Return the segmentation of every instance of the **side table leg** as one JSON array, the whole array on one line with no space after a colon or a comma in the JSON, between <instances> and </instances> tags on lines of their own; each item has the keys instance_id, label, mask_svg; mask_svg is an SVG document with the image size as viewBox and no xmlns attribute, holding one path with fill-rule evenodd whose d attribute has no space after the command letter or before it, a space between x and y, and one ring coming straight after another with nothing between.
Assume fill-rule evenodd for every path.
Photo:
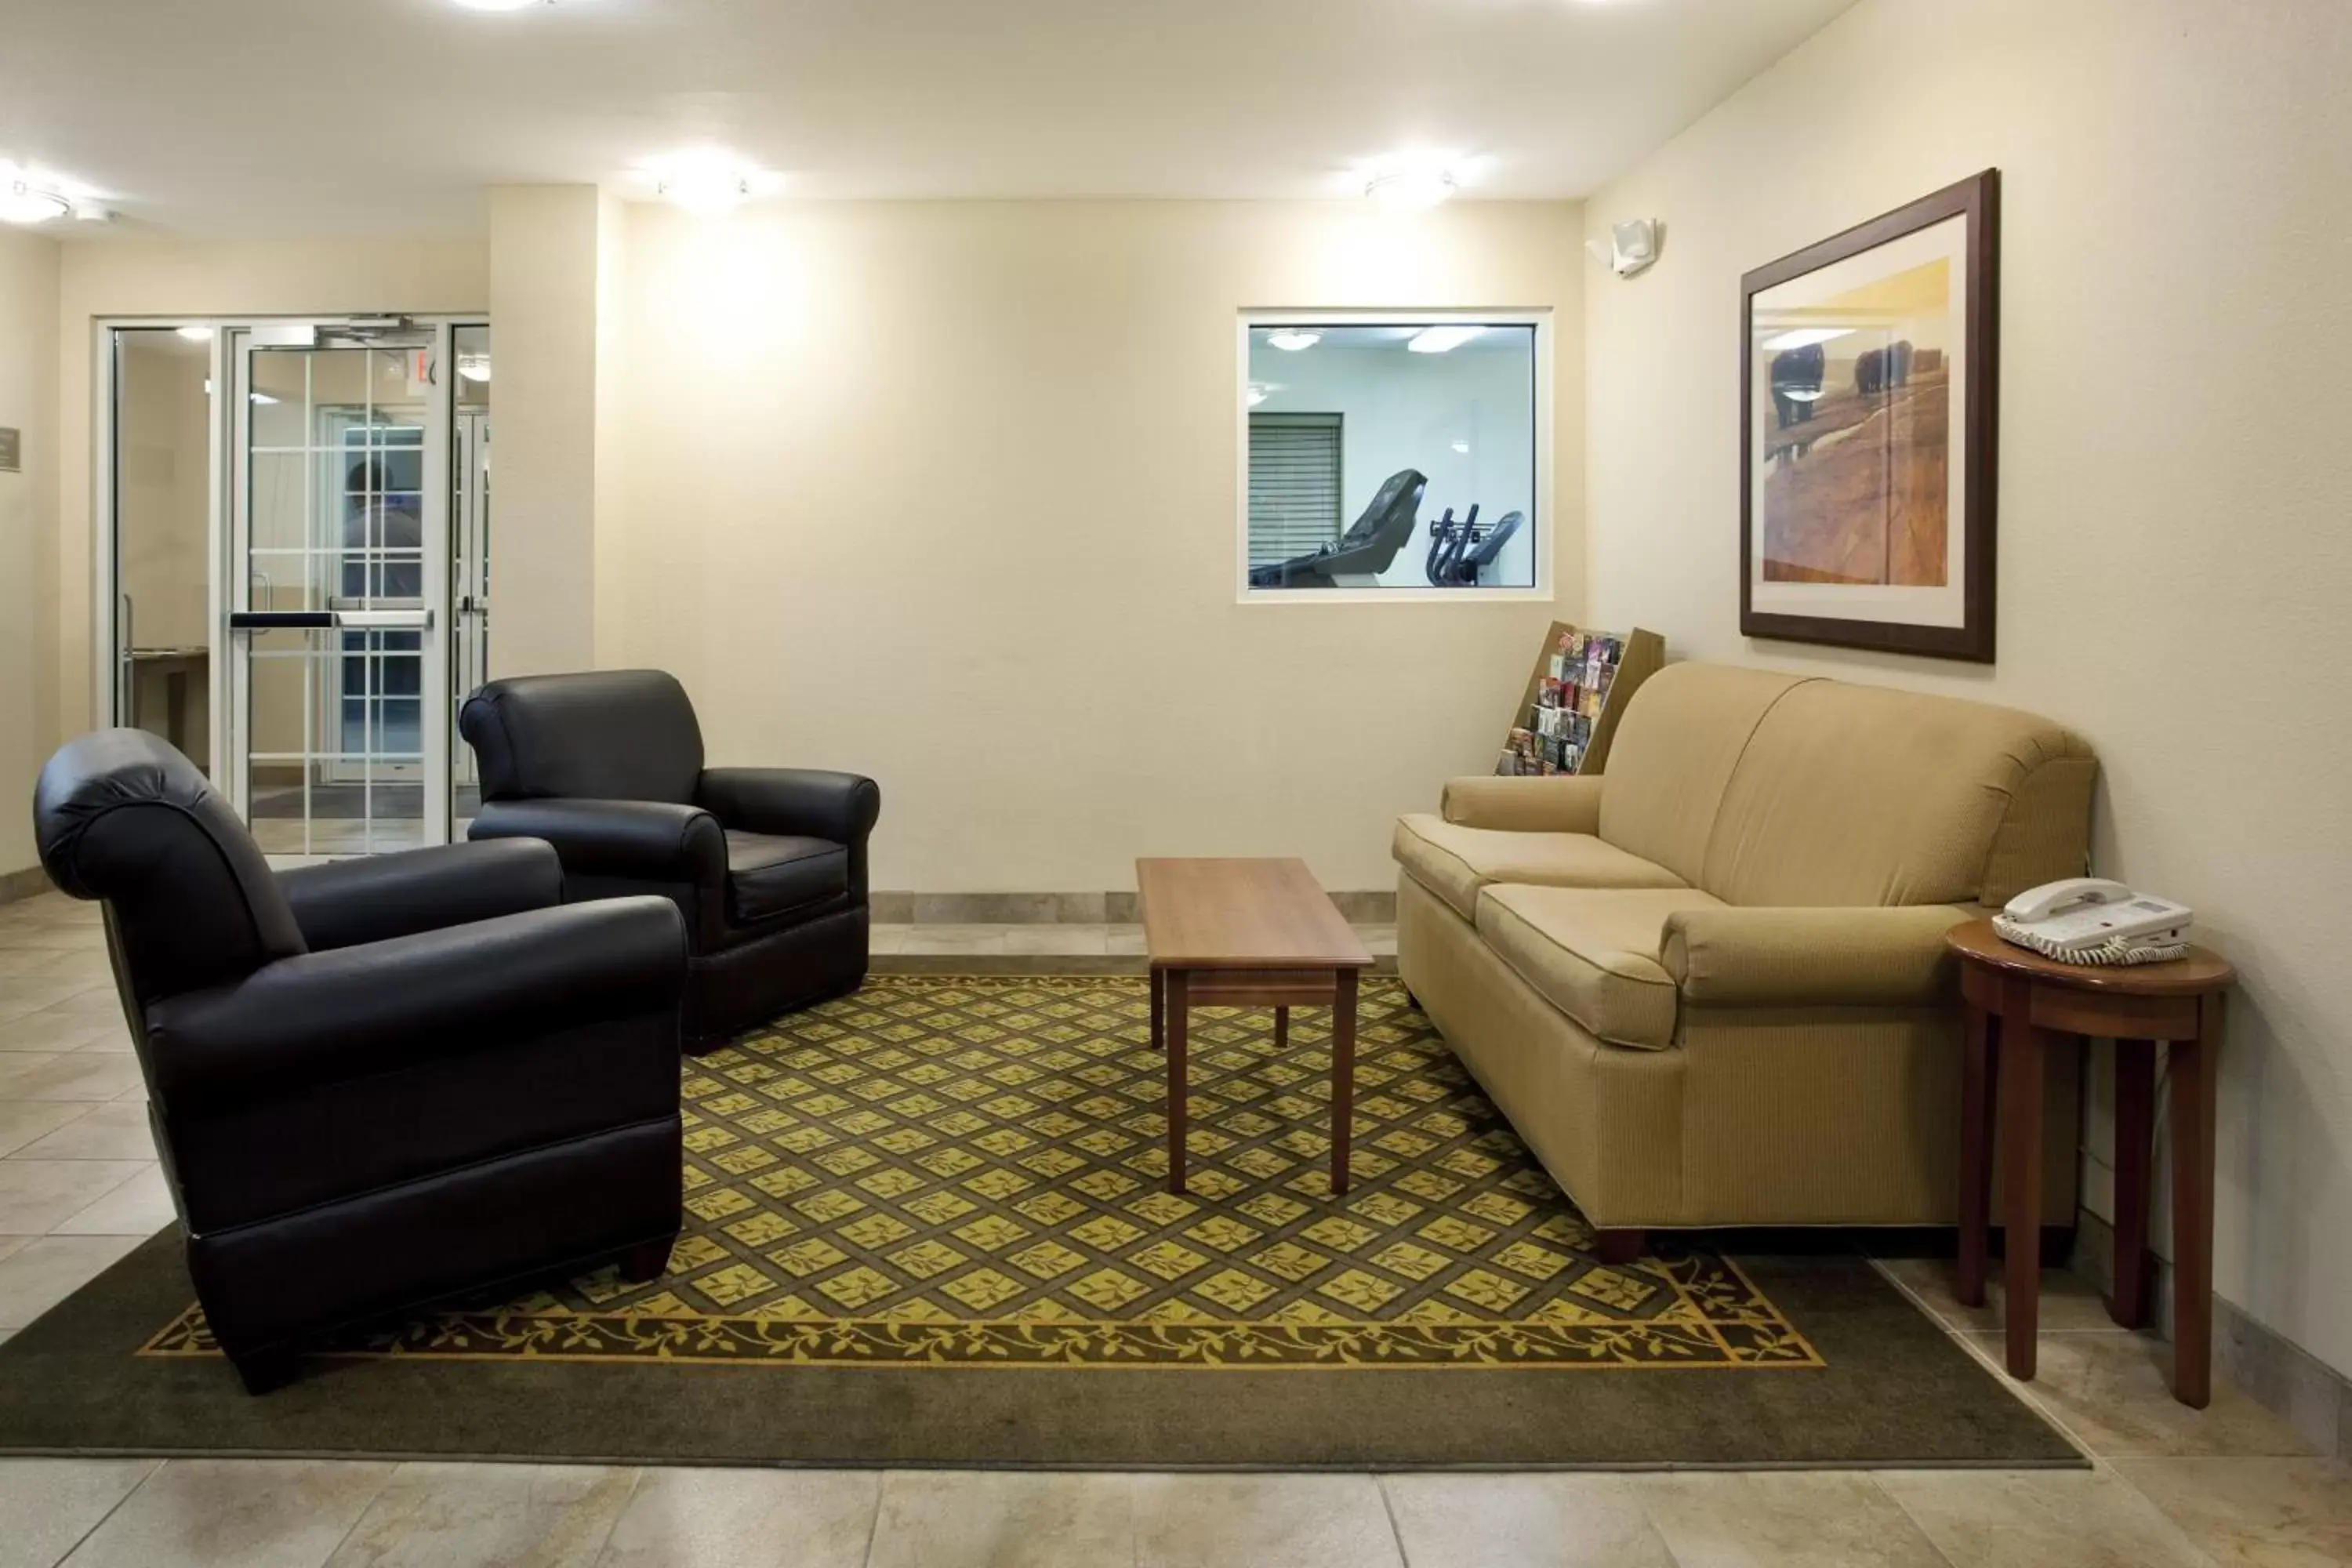
<instances>
[{"instance_id":1,"label":"side table leg","mask_svg":"<svg viewBox=\"0 0 2352 1568\"><path fill-rule=\"evenodd\" d=\"M1171 969L1163 975L1168 1087L1166 1117L1168 1142L1168 1191L1172 1194L1184 1194L1187 1121L1188 974L1184 970Z\"/></svg>"},{"instance_id":2,"label":"side table leg","mask_svg":"<svg viewBox=\"0 0 2352 1568\"><path fill-rule=\"evenodd\" d=\"M1165 978L1163 971L1155 963L1149 972L1150 1003L1150 1037L1151 1047L1156 1050L1164 1048L1164 991Z\"/></svg>"},{"instance_id":3,"label":"side table leg","mask_svg":"<svg viewBox=\"0 0 2352 1568\"><path fill-rule=\"evenodd\" d=\"M1289 1007L1278 1006L1275 1008L1274 1035L1274 1045L1277 1053L1287 1048L1288 1040Z\"/></svg>"},{"instance_id":4,"label":"side table leg","mask_svg":"<svg viewBox=\"0 0 2352 1568\"><path fill-rule=\"evenodd\" d=\"M2221 998L2217 995L2202 999L2198 1039L2172 1042L2169 1047L2171 1152L2173 1166L2173 1226L2175 1394L2181 1403L2198 1408L2207 1407L2210 1394L2211 1283L2215 1160L2215 1060L2218 1047Z\"/></svg>"},{"instance_id":5,"label":"side table leg","mask_svg":"<svg viewBox=\"0 0 2352 1568\"><path fill-rule=\"evenodd\" d=\"M2043 1142L2045 1031L2032 1024L2028 989L2021 984L2014 998L2004 996L2000 1094L2000 1131L2005 1231L2006 1364L2012 1377L2032 1380L2037 1369L2038 1294L2040 1280L2040 1213L2043 1175Z\"/></svg>"},{"instance_id":6,"label":"side table leg","mask_svg":"<svg viewBox=\"0 0 2352 1568\"><path fill-rule=\"evenodd\" d=\"M1989 1244L1990 1190L1998 1071L1999 1018L1972 1004L1965 1008L1961 1092L1961 1139L1959 1155L1958 1300L1966 1306L1981 1306L1984 1300Z\"/></svg>"},{"instance_id":7,"label":"side table leg","mask_svg":"<svg viewBox=\"0 0 2352 1568\"><path fill-rule=\"evenodd\" d=\"M1335 1194L1345 1194L1349 1189L1358 974L1353 967L1338 970L1331 1037L1333 1081L1332 1111L1333 1117L1331 1184Z\"/></svg>"},{"instance_id":8,"label":"side table leg","mask_svg":"<svg viewBox=\"0 0 2352 1568\"><path fill-rule=\"evenodd\" d=\"M2115 1046L2115 1221L2113 1241L2114 1285L2108 1304L2111 1320L2122 1326L2137 1330L2145 1323L2147 1311L2147 1244L2151 1197L2155 1045L2151 1040L2116 1040Z\"/></svg>"}]
</instances>

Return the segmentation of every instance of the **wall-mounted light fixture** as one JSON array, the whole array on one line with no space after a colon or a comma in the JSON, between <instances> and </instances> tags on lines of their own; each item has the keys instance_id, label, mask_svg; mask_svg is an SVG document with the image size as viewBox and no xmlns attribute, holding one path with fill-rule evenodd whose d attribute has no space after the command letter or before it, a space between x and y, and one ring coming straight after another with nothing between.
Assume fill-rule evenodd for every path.
<instances>
[{"instance_id":1,"label":"wall-mounted light fixture","mask_svg":"<svg viewBox=\"0 0 2352 1568\"><path fill-rule=\"evenodd\" d=\"M1610 241L1606 245L1598 239L1586 242L1588 250L1597 260L1612 268L1619 278L1630 278L1645 270L1657 260L1663 242L1664 223L1655 219L1633 219L1612 224Z\"/></svg>"}]
</instances>

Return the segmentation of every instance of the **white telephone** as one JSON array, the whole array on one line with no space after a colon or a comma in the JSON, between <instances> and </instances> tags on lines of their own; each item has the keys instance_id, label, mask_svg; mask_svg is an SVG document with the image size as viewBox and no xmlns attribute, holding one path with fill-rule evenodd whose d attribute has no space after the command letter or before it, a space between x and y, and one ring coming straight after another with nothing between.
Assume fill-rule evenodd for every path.
<instances>
[{"instance_id":1,"label":"white telephone","mask_svg":"<svg viewBox=\"0 0 2352 1568\"><path fill-rule=\"evenodd\" d=\"M2059 880L2028 890L2011 900L1992 923L1997 933L2005 940L2063 963L2101 965L2147 963L2179 958L2188 951L2184 935L2193 918L2190 909L2104 879L2083 877Z\"/></svg>"}]
</instances>

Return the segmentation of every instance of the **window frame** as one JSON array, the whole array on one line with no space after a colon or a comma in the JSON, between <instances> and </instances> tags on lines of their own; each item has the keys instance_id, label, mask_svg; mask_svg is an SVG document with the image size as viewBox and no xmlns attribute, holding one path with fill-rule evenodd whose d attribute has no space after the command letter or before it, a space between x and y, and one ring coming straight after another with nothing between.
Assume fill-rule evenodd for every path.
<instances>
[{"instance_id":1,"label":"window frame","mask_svg":"<svg viewBox=\"0 0 2352 1568\"><path fill-rule=\"evenodd\" d=\"M1245 308L1238 312L1234 331L1235 374L1233 388L1235 442L1235 494L1232 569L1236 604L1408 604L1421 602L1507 604L1553 601L1554 386L1553 310L1547 306L1520 309L1465 310ZM1533 496L1528 528L1533 554L1531 585L1525 587L1414 586L1411 587L1254 588L1249 584L1250 354L1252 331L1286 327L1437 326L1451 323L1533 329ZM1343 510L1342 531L1353 521Z\"/></svg>"}]
</instances>

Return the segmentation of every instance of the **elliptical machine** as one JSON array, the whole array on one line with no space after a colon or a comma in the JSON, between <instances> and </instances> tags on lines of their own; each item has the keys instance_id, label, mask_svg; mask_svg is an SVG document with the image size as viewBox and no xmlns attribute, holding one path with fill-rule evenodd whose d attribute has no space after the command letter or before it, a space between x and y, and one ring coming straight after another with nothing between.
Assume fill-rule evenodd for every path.
<instances>
[{"instance_id":1,"label":"elliptical machine","mask_svg":"<svg viewBox=\"0 0 2352 1568\"><path fill-rule=\"evenodd\" d=\"M1525 523L1524 513L1513 510L1482 531L1477 521L1479 508L1475 502L1465 518L1456 524L1451 507L1431 526L1432 541L1424 569L1432 586L1478 586L1482 569L1495 563L1505 545Z\"/></svg>"}]
</instances>

